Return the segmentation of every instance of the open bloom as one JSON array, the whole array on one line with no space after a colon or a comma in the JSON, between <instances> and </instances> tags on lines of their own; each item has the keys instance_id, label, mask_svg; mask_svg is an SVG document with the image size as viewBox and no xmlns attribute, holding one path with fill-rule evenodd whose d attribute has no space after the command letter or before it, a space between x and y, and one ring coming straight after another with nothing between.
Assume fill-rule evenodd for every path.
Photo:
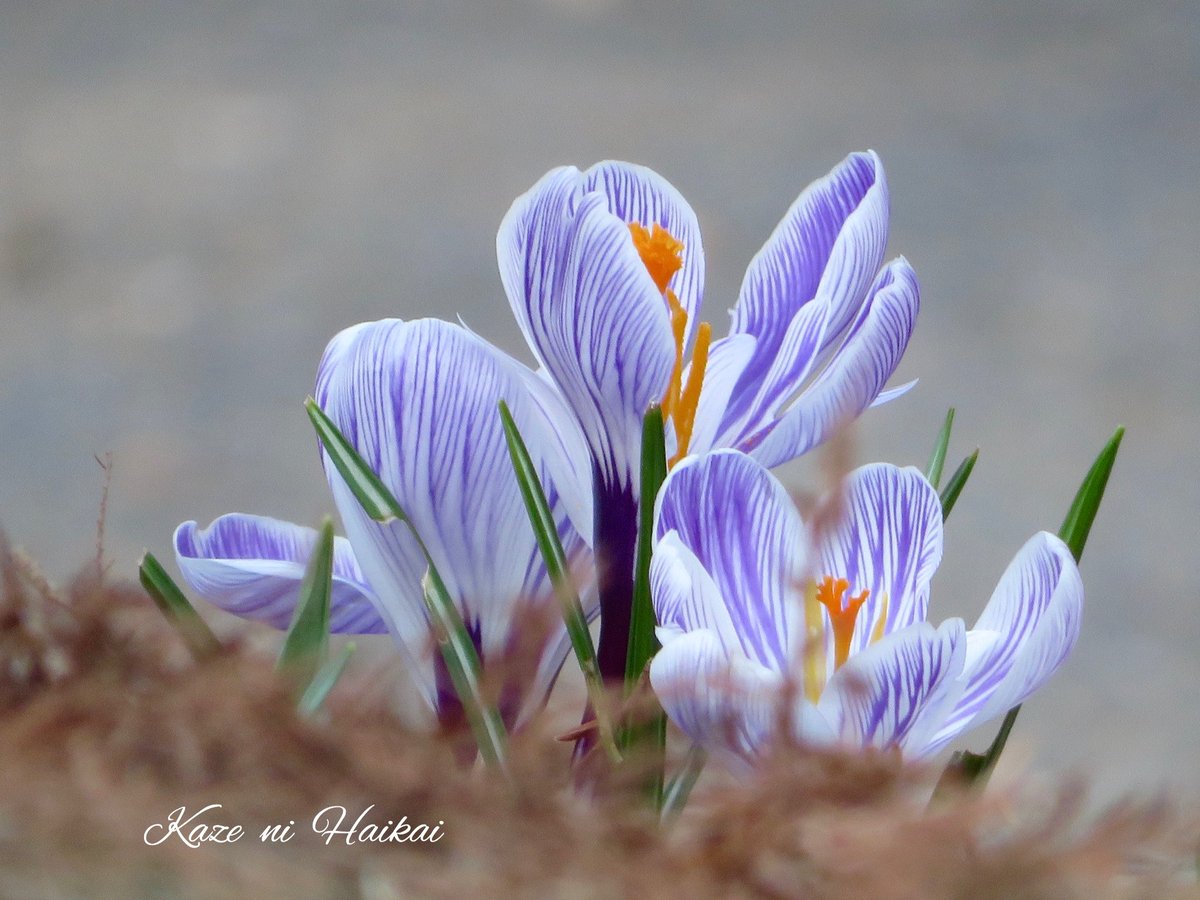
<instances>
[{"instance_id":1,"label":"open bloom","mask_svg":"<svg viewBox=\"0 0 1200 900\"><path fill-rule=\"evenodd\" d=\"M1011 561L973 630L954 617L935 627L927 621L930 581L943 555L941 510L937 493L917 470L877 463L851 473L844 488L844 515L831 529L808 529L780 483L756 461L738 452L724 451L684 460L667 478L656 509L656 544L650 576L662 647L649 670L652 684L670 718L697 743L751 759L769 741L781 720L790 721L796 738L811 742L899 749L912 758L932 754L958 734L1018 704L1040 687L1065 659L1078 637L1084 593L1078 570L1065 543L1044 531L1031 538Z\"/></svg>"},{"instance_id":2,"label":"open bloom","mask_svg":"<svg viewBox=\"0 0 1200 900\"><path fill-rule=\"evenodd\" d=\"M623 670L630 612L639 479L638 462L642 418L651 404L663 404L671 461L713 448L741 448L768 467L805 453L878 399L907 346L918 310L918 285L912 269L902 257L881 268L887 238L888 196L881 160L871 151L852 155L802 193L748 267L726 337L713 340L710 327L699 320L705 261L696 216L672 185L645 167L605 161L584 172L568 167L552 170L514 204L501 225L497 241L500 272L511 305L529 345L579 421L593 456L595 488L595 545L599 569L602 622L599 655L601 668L610 678Z\"/></svg>"},{"instance_id":3,"label":"open bloom","mask_svg":"<svg viewBox=\"0 0 1200 900\"><path fill-rule=\"evenodd\" d=\"M587 473L573 469L588 454L555 392L532 372L461 327L436 320L389 320L352 326L332 339L319 366L316 400L402 504L436 564L486 665L513 646L524 608L547 609L552 634L528 677L505 683L499 703L509 725L543 701L567 652L565 633L511 465L497 409L499 399L506 399L539 470L570 561L587 565L591 520ZM336 540L331 625L335 632L389 632L412 667L421 693L444 720L462 712L440 658L432 653L430 625L420 586L428 564L405 523L379 524L368 518L337 471L324 456L326 473L348 537ZM202 531L191 521L180 526L175 535L176 556L186 581L205 599L234 613L285 628L292 616L305 563L315 540L314 531L277 520L236 514L222 517Z\"/></svg>"}]
</instances>

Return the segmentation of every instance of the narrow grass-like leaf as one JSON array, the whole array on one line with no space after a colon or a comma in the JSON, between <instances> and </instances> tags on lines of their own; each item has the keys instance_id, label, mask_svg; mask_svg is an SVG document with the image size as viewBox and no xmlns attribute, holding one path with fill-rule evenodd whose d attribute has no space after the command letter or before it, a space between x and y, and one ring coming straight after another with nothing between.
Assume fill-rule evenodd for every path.
<instances>
[{"instance_id":1,"label":"narrow grass-like leaf","mask_svg":"<svg viewBox=\"0 0 1200 900\"><path fill-rule=\"evenodd\" d=\"M327 453L367 514L380 524L399 521L407 526L426 560L427 570L423 586L426 605L432 616L439 643L456 691L484 759L505 770L505 732L502 720L497 710L485 703L479 682L481 666L475 646L423 540L395 496L313 399L309 398L304 405Z\"/></svg>"},{"instance_id":2,"label":"narrow grass-like leaf","mask_svg":"<svg viewBox=\"0 0 1200 900\"><path fill-rule=\"evenodd\" d=\"M1101 502L1125 432L1124 427L1119 427L1097 457L1084 479L1059 530L1059 535L1068 546L1077 562L1079 561Z\"/></svg>"},{"instance_id":3,"label":"narrow grass-like leaf","mask_svg":"<svg viewBox=\"0 0 1200 900\"><path fill-rule=\"evenodd\" d=\"M636 690L651 659L660 647L654 631L657 623L651 598L649 574L653 540L653 519L656 496L667 474L663 415L661 409L656 406L650 408L643 421L638 532L635 560L633 600L626 666L625 693L627 697ZM622 728L617 742L622 752L632 751L648 764L646 790L655 810L661 810L663 800L666 728L666 717L656 700L650 700L650 708L643 718Z\"/></svg>"},{"instance_id":4,"label":"narrow grass-like leaf","mask_svg":"<svg viewBox=\"0 0 1200 900\"><path fill-rule=\"evenodd\" d=\"M314 715L320 708L330 692L342 675L349 661L356 649L356 644L351 642L344 645L338 655L325 661L318 670L297 704L298 711L301 715L308 716Z\"/></svg>"},{"instance_id":5,"label":"narrow grass-like leaf","mask_svg":"<svg viewBox=\"0 0 1200 900\"><path fill-rule=\"evenodd\" d=\"M1059 536L1067 545L1078 564L1105 491L1124 433L1124 427L1119 427L1099 454L1081 483L1059 532ZM964 751L954 754L939 781L939 790L945 782L954 781L982 788L986 785L1003 751L1021 708L1019 704L1008 711L993 742L983 754Z\"/></svg>"},{"instance_id":6,"label":"narrow grass-like leaf","mask_svg":"<svg viewBox=\"0 0 1200 900\"><path fill-rule=\"evenodd\" d=\"M431 566L423 581L425 602L435 624L435 635L452 683L463 707L481 755L486 763L506 772L506 732L501 716L495 707L486 702L480 687L481 668L477 652L461 617L436 569Z\"/></svg>"},{"instance_id":7,"label":"narrow grass-like leaf","mask_svg":"<svg viewBox=\"0 0 1200 900\"><path fill-rule=\"evenodd\" d=\"M948 411L942 427L935 442L926 471L926 477L935 489L939 487L947 452L956 410L952 406Z\"/></svg>"},{"instance_id":8,"label":"narrow grass-like leaf","mask_svg":"<svg viewBox=\"0 0 1200 900\"><path fill-rule=\"evenodd\" d=\"M667 473L665 446L664 423L661 407L653 406L646 414L643 424L638 532L635 561L633 601L625 678L627 694L638 683L647 664L659 647L655 634L656 620L650 592L649 570L653 543L653 520L655 500Z\"/></svg>"},{"instance_id":9,"label":"narrow grass-like leaf","mask_svg":"<svg viewBox=\"0 0 1200 900\"><path fill-rule=\"evenodd\" d=\"M294 679L300 693L307 689L326 654L329 638L329 626L332 584L334 534L332 521L327 518L322 525L310 557L300 586L296 608L280 652L277 668Z\"/></svg>"},{"instance_id":10,"label":"narrow grass-like leaf","mask_svg":"<svg viewBox=\"0 0 1200 900\"><path fill-rule=\"evenodd\" d=\"M951 476L940 495L944 520L948 517L972 472L979 455L978 447L973 453L966 457Z\"/></svg>"},{"instance_id":11,"label":"narrow grass-like leaf","mask_svg":"<svg viewBox=\"0 0 1200 900\"><path fill-rule=\"evenodd\" d=\"M583 676L596 721L599 740L613 762L619 762L621 758L615 742L603 681L597 661L595 648L583 609L543 486L522 437L505 401L499 401L499 412L515 474L542 557L559 602L570 641Z\"/></svg>"},{"instance_id":12,"label":"narrow grass-like leaf","mask_svg":"<svg viewBox=\"0 0 1200 900\"><path fill-rule=\"evenodd\" d=\"M163 614L176 629L197 660L206 657L220 650L220 643L207 625L191 605L183 593L152 553L146 551L139 567L139 579L143 587Z\"/></svg>"},{"instance_id":13,"label":"narrow grass-like leaf","mask_svg":"<svg viewBox=\"0 0 1200 900\"><path fill-rule=\"evenodd\" d=\"M305 408L322 442L334 465L366 513L375 521L385 523L396 520L408 521L405 513L393 496L374 471L366 463L314 399L310 397L305 402Z\"/></svg>"},{"instance_id":14,"label":"narrow grass-like leaf","mask_svg":"<svg viewBox=\"0 0 1200 900\"><path fill-rule=\"evenodd\" d=\"M676 817L685 806L692 790L707 762L707 753L699 744L692 744L679 770L670 782L665 791L662 807L661 818L664 823Z\"/></svg>"}]
</instances>

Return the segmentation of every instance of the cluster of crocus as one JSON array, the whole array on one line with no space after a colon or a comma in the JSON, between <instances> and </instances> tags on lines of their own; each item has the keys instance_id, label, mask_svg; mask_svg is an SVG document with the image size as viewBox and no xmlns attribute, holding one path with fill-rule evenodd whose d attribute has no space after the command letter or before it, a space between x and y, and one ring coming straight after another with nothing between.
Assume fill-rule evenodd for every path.
<instances>
[{"instance_id":1,"label":"cluster of crocus","mask_svg":"<svg viewBox=\"0 0 1200 900\"><path fill-rule=\"evenodd\" d=\"M903 257L884 265L889 200L882 165L874 153L853 154L802 193L748 268L724 338L700 320L704 258L696 216L677 190L648 168L613 162L551 171L512 205L496 238L501 281L540 370L530 370L461 326L433 320L376 322L350 327L332 340L319 366L315 400L404 508L429 557L405 525L370 520L326 454L322 460L347 536L335 545L332 631L390 632L433 710L445 721L461 714L444 666L431 651L431 625L420 584L432 559L485 666L518 642L524 611L556 602L505 446L497 403L505 400L531 453L589 615L600 615L599 670L609 680L623 675L630 627L638 505L656 501L640 494L638 451L646 409L661 404L671 473L657 501L652 587L663 645L650 676L671 718L698 743L752 756L771 733L780 686L789 678L802 687L794 710L797 734L808 740L893 745L924 754L1030 692L1058 665L1077 632L1080 595L1074 564L1044 535L1022 550L977 627L968 633L956 619L936 630L925 623L928 584L941 552L940 511L931 487L912 472L881 467L856 472L848 489L848 518L834 535L808 534L767 469L806 453L866 409L908 389L884 390L906 348L920 306L916 277ZM234 513L201 530L187 522L175 532L176 556L185 579L205 599L236 614L284 627L291 614L315 532L271 519ZM548 638L531 672L504 685L500 706L507 725L516 724L542 703L566 654L565 631Z\"/></svg>"},{"instance_id":2,"label":"cluster of crocus","mask_svg":"<svg viewBox=\"0 0 1200 900\"><path fill-rule=\"evenodd\" d=\"M781 484L751 457L724 450L684 461L670 474L658 498L651 576L662 649L651 664L650 679L667 713L690 738L707 748L751 759L763 750L782 721L791 723L793 738L809 743L899 748L910 758L931 755L963 731L1019 704L1059 667L1078 637L1083 596L1081 579L1068 547L1045 531L1032 537L1012 560L973 630L955 617L935 627L928 622L930 583L942 557L942 508L936 491L917 470L876 463L853 471L844 484L843 513L830 528L807 528Z\"/></svg>"}]
</instances>

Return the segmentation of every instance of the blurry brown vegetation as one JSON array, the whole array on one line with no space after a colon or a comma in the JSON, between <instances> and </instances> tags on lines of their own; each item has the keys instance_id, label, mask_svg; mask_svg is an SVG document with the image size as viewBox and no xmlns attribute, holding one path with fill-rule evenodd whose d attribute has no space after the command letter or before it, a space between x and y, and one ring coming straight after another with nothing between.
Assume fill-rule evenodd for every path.
<instances>
[{"instance_id":1,"label":"blurry brown vegetation","mask_svg":"<svg viewBox=\"0 0 1200 900\"><path fill-rule=\"evenodd\" d=\"M931 773L902 770L891 756L845 757L784 749L754 781L708 779L681 818L664 830L614 785L604 797L580 798L569 785L568 749L542 721L512 740L513 785L454 765L447 741L408 730L374 698L380 696L353 667L317 719L300 719L270 660L237 643L212 660L196 663L139 588L102 579L94 565L61 593L44 582L30 563L0 546L0 897L454 897L561 896L768 897L1200 897L1195 881L1196 825L1160 804L1129 804L1090 818L1082 815L1080 788L953 797L926 810ZM436 844L326 845L307 828L315 812L335 803L356 812L374 803L371 820L444 821L444 838ZM147 848L142 833L181 805L195 810L211 802L225 807L208 821L243 824L248 834L238 843L189 849L177 840ZM261 828L294 820L298 837L280 845L259 842Z\"/></svg>"}]
</instances>

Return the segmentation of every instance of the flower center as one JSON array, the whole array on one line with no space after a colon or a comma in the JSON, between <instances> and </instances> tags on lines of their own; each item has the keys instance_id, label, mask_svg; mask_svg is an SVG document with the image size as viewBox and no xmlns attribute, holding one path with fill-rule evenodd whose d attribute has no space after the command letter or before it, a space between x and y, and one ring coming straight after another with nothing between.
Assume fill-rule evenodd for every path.
<instances>
[{"instance_id":1,"label":"flower center","mask_svg":"<svg viewBox=\"0 0 1200 900\"><path fill-rule=\"evenodd\" d=\"M819 583L814 583L805 596L806 648L804 656L804 684L807 697L814 703L818 701L825 684L826 669L824 620L821 614L821 606L827 611L834 638L834 671L847 661L859 611L870 595L870 590L864 589L860 594L846 598L849 587L848 579L827 576ZM885 597L880 619L871 637L872 643L882 636L887 610Z\"/></svg>"},{"instance_id":2,"label":"flower center","mask_svg":"<svg viewBox=\"0 0 1200 900\"><path fill-rule=\"evenodd\" d=\"M628 224L635 248L658 290L662 293L667 303L675 345L675 361L671 377L661 404L664 420L673 422L678 448L667 464L672 467L687 454L693 429L711 341L711 325L705 321L699 324L687 382L683 384L684 346L688 316L675 294L666 286L682 265L683 244L656 222L650 231L637 222Z\"/></svg>"}]
</instances>

